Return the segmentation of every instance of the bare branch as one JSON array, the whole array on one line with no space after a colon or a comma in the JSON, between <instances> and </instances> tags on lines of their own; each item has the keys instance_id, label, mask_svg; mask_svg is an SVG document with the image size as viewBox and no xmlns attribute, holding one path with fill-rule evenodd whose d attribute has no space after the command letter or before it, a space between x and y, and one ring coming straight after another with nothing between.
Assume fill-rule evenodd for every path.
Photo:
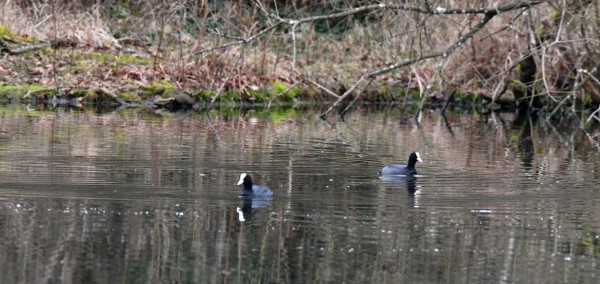
<instances>
[{"instance_id":1,"label":"bare branch","mask_svg":"<svg viewBox=\"0 0 600 284\"><path fill-rule=\"evenodd\" d=\"M490 14L492 17L498 14L523 8L526 8L547 2L550 0L538 0L536 1L523 1L511 4L509 4L496 8L461 8L447 9L442 7L438 7L434 10L424 9L414 6L403 4L387 4L383 3L363 6L352 8L346 11L319 16L315 16L298 19L286 19L274 14L268 14L273 18L281 22L291 25L299 24L349 16L355 14L374 10L387 9L401 10L425 14Z\"/></svg>"},{"instance_id":2,"label":"bare branch","mask_svg":"<svg viewBox=\"0 0 600 284\"><path fill-rule=\"evenodd\" d=\"M442 56L441 52L433 54L422 56L415 59L410 60L394 64L389 66L372 72L362 76L353 86L348 89L345 93L338 97L338 100L323 113L319 117L325 117L338 105L358 87L364 80L369 79L369 84L373 80L378 76L396 69L414 64L414 63L428 59ZM357 96L360 94L358 92Z\"/></svg>"},{"instance_id":3,"label":"bare branch","mask_svg":"<svg viewBox=\"0 0 600 284\"><path fill-rule=\"evenodd\" d=\"M230 48L229 47L238 45L247 44L257 39L263 35L277 28L282 23L277 23L260 31L250 36L245 38L228 36L218 33L219 36L236 39L236 41L228 43L218 46L199 51L193 54L196 56L202 55L202 54L222 49Z\"/></svg>"},{"instance_id":4,"label":"bare branch","mask_svg":"<svg viewBox=\"0 0 600 284\"><path fill-rule=\"evenodd\" d=\"M414 6L399 4L387 4L383 3L358 7L337 13L320 16L315 16L296 19L286 19L274 14L269 14L270 17L278 21L292 26L293 49L294 53L292 63L292 68L295 68L295 28L299 24L348 16L362 12L381 9L392 9L408 11L425 14L483 14L484 16L475 27L470 30L467 34L461 37L453 44L444 51L423 56L410 60L393 64L381 69L370 72L364 75L350 88L345 93L341 95L335 103L320 116L322 117L326 116L362 83L366 79L373 80L378 76L392 71L424 60L438 57L442 57L437 69L436 76L440 73L442 68L450 55L485 26L493 17L501 13L529 7L543 3L548 1L538 0L540 1L523 1L505 5L494 9L488 8L449 9L438 7L434 10L429 9L424 9ZM419 109L423 108L427 95L423 95ZM331 94L334 92L325 88L320 85L316 85ZM426 89L429 90L431 86Z\"/></svg>"},{"instance_id":5,"label":"bare branch","mask_svg":"<svg viewBox=\"0 0 600 284\"><path fill-rule=\"evenodd\" d=\"M240 53L235 62L231 68L229 72L223 81L217 92L212 98L208 108L209 111L213 106L216 100L222 93L224 89L227 82L237 67L245 51L246 46L245 44L240 52Z\"/></svg>"},{"instance_id":6,"label":"bare branch","mask_svg":"<svg viewBox=\"0 0 600 284\"><path fill-rule=\"evenodd\" d=\"M600 122L600 116L596 114L600 114L600 105L599 105L597 110L594 111L588 118L586 122L589 122L592 118L595 119Z\"/></svg>"},{"instance_id":7,"label":"bare branch","mask_svg":"<svg viewBox=\"0 0 600 284\"><path fill-rule=\"evenodd\" d=\"M299 74L298 74L302 80L304 80L314 85L318 88L337 98L341 97L335 93L317 82L312 80L312 79L305 77Z\"/></svg>"},{"instance_id":8,"label":"bare branch","mask_svg":"<svg viewBox=\"0 0 600 284\"><path fill-rule=\"evenodd\" d=\"M575 97L575 94L577 90L583 86L589 79L596 80L598 79L593 76L591 76L591 74L595 73L598 69L600 66L600 64L598 64L591 70L577 69L577 75L575 78L576 80L570 93L569 95L564 97L548 116L546 120L549 121L553 116L571 96ZM581 82L576 81L580 76L580 74L586 74L590 75L583 79Z\"/></svg>"},{"instance_id":9,"label":"bare branch","mask_svg":"<svg viewBox=\"0 0 600 284\"><path fill-rule=\"evenodd\" d=\"M295 72L296 62L297 52L296 33L296 29L298 25L299 24L294 24L291 29L292 45L292 49L291 68L293 74Z\"/></svg>"}]
</instances>

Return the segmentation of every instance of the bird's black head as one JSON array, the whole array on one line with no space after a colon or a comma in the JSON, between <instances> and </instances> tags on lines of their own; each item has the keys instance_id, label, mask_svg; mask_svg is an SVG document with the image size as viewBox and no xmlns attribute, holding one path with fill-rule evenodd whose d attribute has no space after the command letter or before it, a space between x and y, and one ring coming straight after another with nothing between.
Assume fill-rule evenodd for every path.
<instances>
[{"instance_id":1,"label":"bird's black head","mask_svg":"<svg viewBox=\"0 0 600 284\"><path fill-rule=\"evenodd\" d=\"M409 167L414 167L417 161L422 162L423 162L421 158L420 159L420 154L418 152L414 152L409 155L408 166Z\"/></svg>"},{"instance_id":2,"label":"bird's black head","mask_svg":"<svg viewBox=\"0 0 600 284\"><path fill-rule=\"evenodd\" d=\"M250 190L248 191L252 192L252 180L250 176L246 173L242 173L238 182L237 185L239 185L243 184L244 188L244 190Z\"/></svg>"}]
</instances>

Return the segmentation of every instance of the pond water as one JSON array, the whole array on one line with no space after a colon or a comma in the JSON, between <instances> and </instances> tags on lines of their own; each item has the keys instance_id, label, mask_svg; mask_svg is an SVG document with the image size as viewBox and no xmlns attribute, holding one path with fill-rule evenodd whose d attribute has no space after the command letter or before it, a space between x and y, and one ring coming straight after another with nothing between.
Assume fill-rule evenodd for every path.
<instances>
[{"instance_id":1,"label":"pond water","mask_svg":"<svg viewBox=\"0 0 600 284\"><path fill-rule=\"evenodd\" d=\"M550 122L530 115L520 116L514 113L451 114L444 118L435 112L426 112L416 120L400 108L353 110L342 119L334 116L328 122L316 118L320 110L288 109L266 112L259 110L234 110L206 113L152 113L135 109L107 113L62 109L42 111L9 104L0 108L0 261L0 283L423 283L598 283L600 274L600 130L596 123L580 128L577 119ZM405 162L411 151L419 151L424 162L417 164L419 175L414 179L380 180L377 173L384 164ZM236 185L241 172L248 172L257 184L267 185L275 192L272 199L241 200L236 196L241 188Z\"/></svg>"}]
</instances>

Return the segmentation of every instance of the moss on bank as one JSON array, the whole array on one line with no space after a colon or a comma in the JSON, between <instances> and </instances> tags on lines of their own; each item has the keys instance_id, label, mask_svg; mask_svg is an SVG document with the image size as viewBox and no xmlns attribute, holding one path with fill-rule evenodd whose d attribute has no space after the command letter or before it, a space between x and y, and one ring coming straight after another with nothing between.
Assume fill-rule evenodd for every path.
<instances>
[{"instance_id":1,"label":"moss on bank","mask_svg":"<svg viewBox=\"0 0 600 284\"><path fill-rule=\"evenodd\" d=\"M3 86L0 86L0 99L18 102L23 101L30 101L37 98L45 99L49 97L55 96L58 92L56 88L51 87L42 85L22 85L18 86L7 85Z\"/></svg>"},{"instance_id":2,"label":"moss on bank","mask_svg":"<svg viewBox=\"0 0 600 284\"><path fill-rule=\"evenodd\" d=\"M142 106L146 107L167 108L173 110L191 108L204 108L210 104L217 95L214 106L220 108L236 108L242 106L283 106L318 103L331 103L335 98L327 94L317 92L313 89L305 89L295 86L283 81L276 81L263 88L244 92L237 90L226 90L219 95L216 90L179 90L174 84L164 81L154 81L142 86L125 88L114 91L105 88L89 89L78 88L58 91L54 88L42 85L4 86L0 86L0 99L11 102L24 103L56 103L58 99L63 102L74 102L81 105L102 106L115 106L124 105L128 107ZM409 104L416 108L415 102L421 101L421 94L416 90L411 90L395 86L361 94L361 102L402 104ZM483 106L486 102L482 95L458 92L452 98L453 110L460 109L467 110L472 109L474 105ZM428 104L434 107L440 107L443 102L440 98L432 97ZM349 97L348 103L355 98Z\"/></svg>"},{"instance_id":3,"label":"moss on bank","mask_svg":"<svg viewBox=\"0 0 600 284\"><path fill-rule=\"evenodd\" d=\"M290 84L282 81L276 81L264 88L254 91L243 92L236 90L227 90L218 95L217 90L196 90L180 91L171 82L164 81L154 81L146 85L119 90L118 93L113 93L105 88L91 89L76 88L59 92L56 88L42 85L0 86L0 98L6 101L26 103L43 101L55 98L64 99L74 99L80 103L88 105L110 105L126 103L138 103L146 102L150 105L162 106L175 102L183 102L187 104L208 105L216 95L215 103L219 106L260 105L264 105L269 102L278 105L288 105L294 103L297 99L310 101L314 96L304 95L303 90L296 86L290 89Z\"/></svg>"}]
</instances>

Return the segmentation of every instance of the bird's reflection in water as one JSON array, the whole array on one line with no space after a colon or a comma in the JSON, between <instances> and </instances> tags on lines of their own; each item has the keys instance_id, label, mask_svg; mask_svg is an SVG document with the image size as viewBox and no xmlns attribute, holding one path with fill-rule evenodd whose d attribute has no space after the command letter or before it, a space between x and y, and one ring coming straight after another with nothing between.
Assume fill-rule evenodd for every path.
<instances>
[{"instance_id":1,"label":"bird's reflection in water","mask_svg":"<svg viewBox=\"0 0 600 284\"><path fill-rule=\"evenodd\" d=\"M253 209L261 208L268 206L272 203L272 198L268 197L254 197L244 196L239 198L239 204L236 210L238 214L238 218L240 222L248 221L251 218Z\"/></svg>"},{"instance_id":2,"label":"bird's reflection in water","mask_svg":"<svg viewBox=\"0 0 600 284\"><path fill-rule=\"evenodd\" d=\"M382 182L395 186L403 187L406 186L409 195L413 195L416 193L417 189L416 185L417 183L417 177L413 175L409 175L411 176L385 176L381 177Z\"/></svg>"},{"instance_id":3,"label":"bird's reflection in water","mask_svg":"<svg viewBox=\"0 0 600 284\"><path fill-rule=\"evenodd\" d=\"M405 188L407 189L408 196L411 197L412 205L414 207L419 207L418 199L420 194L420 188L417 184L417 176L410 175L408 176L385 176L381 177L381 181L385 184L390 185L394 187Z\"/></svg>"}]
</instances>

